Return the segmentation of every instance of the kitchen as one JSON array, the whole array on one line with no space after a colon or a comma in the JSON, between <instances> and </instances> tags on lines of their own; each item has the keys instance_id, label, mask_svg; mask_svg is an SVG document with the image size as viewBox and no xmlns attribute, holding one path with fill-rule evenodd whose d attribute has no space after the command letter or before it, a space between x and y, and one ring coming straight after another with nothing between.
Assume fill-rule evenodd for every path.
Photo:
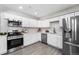
<instances>
[{"instance_id":1,"label":"kitchen","mask_svg":"<svg viewBox=\"0 0 79 59\"><path fill-rule=\"evenodd\" d=\"M67 31L64 32L63 28L65 27L63 26L67 27L65 25L70 26L72 25L67 25L67 23L64 25L63 21L64 23L65 21L62 19L67 19L68 24L69 23L68 19L70 20L71 17L78 16L79 14L79 5L75 4L57 4L59 5L55 4L50 4L52 5L47 4L43 5L44 4L38 4L34 5L30 4L9 4L11 5L7 4L1 4L0 7L0 54L3 55L64 55L62 54L67 55L75 54L70 51L65 50L64 48L67 48L65 47L64 46L64 41L65 37L64 35ZM70 38L69 35L70 31L66 34L68 34L67 37ZM78 54L78 52L74 53L77 54ZM70 28L69 26L68 30ZM63 50L63 48L64 49L64 53ZM67 52L69 53L66 53Z\"/></svg>"}]
</instances>

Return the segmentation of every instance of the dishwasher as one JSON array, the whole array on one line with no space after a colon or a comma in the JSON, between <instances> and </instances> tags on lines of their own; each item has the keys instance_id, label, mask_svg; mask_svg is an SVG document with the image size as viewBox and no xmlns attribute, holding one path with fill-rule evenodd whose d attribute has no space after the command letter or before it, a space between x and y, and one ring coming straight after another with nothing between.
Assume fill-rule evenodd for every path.
<instances>
[{"instance_id":1,"label":"dishwasher","mask_svg":"<svg viewBox=\"0 0 79 59\"><path fill-rule=\"evenodd\" d=\"M47 44L47 34L46 33L42 33L41 36L41 42L45 44Z\"/></svg>"}]
</instances>

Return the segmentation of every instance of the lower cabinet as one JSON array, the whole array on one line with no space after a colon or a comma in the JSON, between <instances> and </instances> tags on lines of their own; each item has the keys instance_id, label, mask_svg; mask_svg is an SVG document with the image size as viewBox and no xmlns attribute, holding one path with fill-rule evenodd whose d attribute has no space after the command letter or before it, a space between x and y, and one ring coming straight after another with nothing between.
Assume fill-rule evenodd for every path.
<instances>
[{"instance_id":1,"label":"lower cabinet","mask_svg":"<svg viewBox=\"0 0 79 59\"><path fill-rule=\"evenodd\" d=\"M57 43L58 41L57 46L58 48L63 49L63 43L62 36L58 36Z\"/></svg>"},{"instance_id":2,"label":"lower cabinet","mask_svg":"<svg viewBox=\"0 0 79 59\"><path fill-rule=\"evenodd\" d=\"M27 46L34 43L39 41L40 39L39 34L37 33L27 33L25 34L24 35L24 46Z\"/></svg>"},{"instance_id":3,"label":"lower cabinet","mask_svg":"<svg viewBox=\"0 0 79 59\"><path fill-rule=\"evenodd\" d=\"M60 36L49 34L48 33L48 38L47 43L52 46L56 47L60 49L62 49L62 44L63 46L62 41L62 37Z\"/></svg>"},{"instance_id":4,"label":"lower cabinet","mask_svg":"<svg viewBox=\"0 0 79 59\"><path fill-rule=\"evenodd\" d=\"M8 53L7 52L7 36L0 36L0 54Z\"/></svg>"},{"instance_id":5,"label":"lower cabinet","mask_svg":"<svg viewBox=\"0 0 79 59\"><path fill-rule=\"evenodd\" d=\"M25 34L24 35L24 46L27 46L36 42L41 41L41 33L27 33ZM62 49L62 44L63 46L62 42L63 44L62 40L62 36L60 36L52 34L47 34L47 43L52 46L57 47L57 48Z\"/></svg>"}]
</instances>

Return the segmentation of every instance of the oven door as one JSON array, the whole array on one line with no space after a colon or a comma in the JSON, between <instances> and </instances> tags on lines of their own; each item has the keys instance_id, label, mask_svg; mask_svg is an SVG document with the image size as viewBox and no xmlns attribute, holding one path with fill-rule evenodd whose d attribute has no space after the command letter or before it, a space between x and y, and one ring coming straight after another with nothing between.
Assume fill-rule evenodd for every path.
<instances>
[{"instance_id":1,"label":"oven door","mask_svg":"<svg viewBox=\"0 0 79 59\"><path fill-rule=\"evenodd\" d=\"M23 38L20 38L16 39L8 40L7 47L8 45L8 49L14 48L19 46L23 45Z\"/></svg>"}]
</instances>

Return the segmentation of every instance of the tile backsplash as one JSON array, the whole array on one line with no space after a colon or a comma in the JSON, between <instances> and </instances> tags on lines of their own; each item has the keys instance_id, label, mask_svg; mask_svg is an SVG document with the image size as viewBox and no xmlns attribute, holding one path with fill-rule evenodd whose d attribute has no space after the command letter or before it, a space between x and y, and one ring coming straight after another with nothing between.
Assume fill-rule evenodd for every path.
<instances>
[{"instance_id":1,"label":"tile backsplash","mask_svg":"<svg viewBox=\"0 0 79 59\"><path fill-rule=\"evenodd\" d=\"M49 28L50 33L60 35L62 35L62 28L60 28L59 23L59 21L54 21L56 22L51 22L50 25L50 30Z\"/></svg>"}]
</instances>

